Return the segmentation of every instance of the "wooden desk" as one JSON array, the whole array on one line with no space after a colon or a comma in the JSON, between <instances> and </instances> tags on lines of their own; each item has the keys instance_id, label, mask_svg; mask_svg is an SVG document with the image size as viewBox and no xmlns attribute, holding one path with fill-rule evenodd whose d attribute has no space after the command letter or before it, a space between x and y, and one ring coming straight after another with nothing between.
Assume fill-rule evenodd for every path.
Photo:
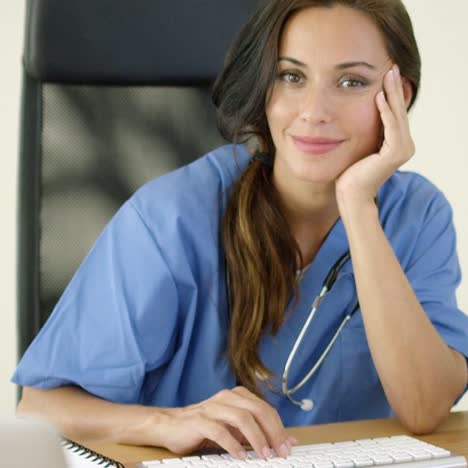
<instances>
[{"instance_id":1,"label":"wooden desk","mask_svg":"<svg viewBox=\"0 0 468 468\"><path fill-rule=\"evenodd\" d=\"M295 437L303 444L341 441L404 434L412 435L404 429L396 419L379 419L302 427L289 428L288 432ZM431 443L465 456L468 460L468 411L451 413L449 418L434 434L423 436L417 436L418 439ZM134 468L137 463L144 460L168 458L175 456L166 450L149 447L140 447L121 445L104 445L85 443L91 449L124 463L126 468Z\"/></svg>"}]
</instances>

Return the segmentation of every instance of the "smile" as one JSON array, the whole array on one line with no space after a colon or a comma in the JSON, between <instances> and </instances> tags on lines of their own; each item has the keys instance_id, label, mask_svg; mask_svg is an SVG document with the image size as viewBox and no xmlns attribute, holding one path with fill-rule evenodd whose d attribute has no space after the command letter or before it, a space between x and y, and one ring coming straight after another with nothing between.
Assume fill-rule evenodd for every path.
<instances>
[{"instance_id":1,"label":"smile","mask_svg":"<svg viewBox=\"0 0 468 468\"><path fill-rule=\"evenodd\" d=\"M342 143L343 141L327 139L323 138L317 138L297 137L293 136L292 138L295 145L301 152L308 154L312 154L317 155L326 153L334 149Z\"/></svg>"}]
</instances>

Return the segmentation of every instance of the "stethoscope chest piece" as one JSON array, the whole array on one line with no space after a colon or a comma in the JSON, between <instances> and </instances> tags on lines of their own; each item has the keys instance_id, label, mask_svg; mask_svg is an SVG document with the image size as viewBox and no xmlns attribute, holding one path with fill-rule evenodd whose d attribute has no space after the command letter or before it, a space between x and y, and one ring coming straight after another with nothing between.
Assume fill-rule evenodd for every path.
<instances>
[{"instance_id":1,"label":"stethoscope chest piece","mask_svg":"<svg viewBox=\"0 0 468 468\"><path fill-rule=\"evenodd\" d=\"M300 407L303 411L307 412L311 411L314 407L315 405L313 400L309 399L302 399L301 402Z\"/></svg>"}]
</instances>

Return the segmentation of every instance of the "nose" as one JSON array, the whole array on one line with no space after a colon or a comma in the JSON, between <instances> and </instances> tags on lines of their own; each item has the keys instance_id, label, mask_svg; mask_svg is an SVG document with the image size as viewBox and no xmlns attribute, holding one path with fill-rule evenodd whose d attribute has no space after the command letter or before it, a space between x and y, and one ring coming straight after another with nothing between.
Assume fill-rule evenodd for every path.
<instances>
[{"instance_id":1,"label":"nose","mask_svg":"<svg viewBox=\"0 0 468 468\"><path fill-rule=\"evenodd\" d=\"M328 123L332 120L333 114L333 106L332 99L328 91L325 87L314 85L310 85L302 105L301 114L301 119L313 124L324 123Z\"/></svg>"}]
</instances>

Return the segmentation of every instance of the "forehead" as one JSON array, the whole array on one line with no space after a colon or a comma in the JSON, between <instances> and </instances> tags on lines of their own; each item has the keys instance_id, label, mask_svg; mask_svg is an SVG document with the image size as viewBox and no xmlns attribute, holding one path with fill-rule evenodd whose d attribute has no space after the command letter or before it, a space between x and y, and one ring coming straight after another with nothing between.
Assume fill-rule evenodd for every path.
<instances>
[{"instance_id":1,"label":"forehead","mask_svg":"<svg viewBox=\"0 0 468 468\"><path fill-rule=\"evenodd\" d=\"M311 7L303 9L293 14L286 23L281 36L279 46L279 56L288 55L307 63L313 60L319 60L325 63L353 60L365 60L372 61L376 64L384 61L388 56L383 36L371 18L362 12L341 5L330 8L318 7Z\"/></svg>"}]
</instances>

